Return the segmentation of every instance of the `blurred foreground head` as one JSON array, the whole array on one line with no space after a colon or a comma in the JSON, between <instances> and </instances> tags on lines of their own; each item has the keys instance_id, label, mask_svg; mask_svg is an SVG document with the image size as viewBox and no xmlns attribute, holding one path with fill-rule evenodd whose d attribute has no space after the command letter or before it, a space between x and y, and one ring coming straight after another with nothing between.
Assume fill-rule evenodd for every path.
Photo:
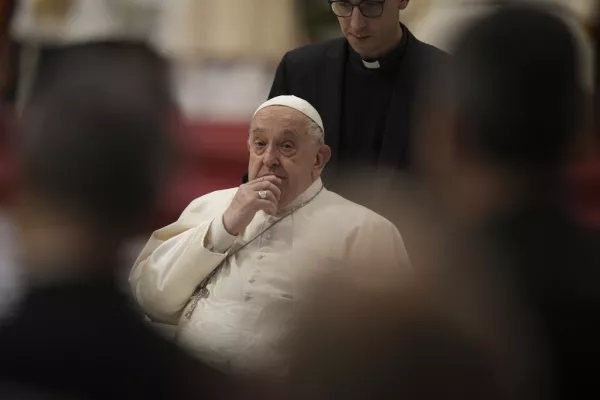
<instances>
[{"instance_id":1,"label":"blurred foreground head","mask_svg":"<svg viewBox=\"0 0 600 400\"><path fill-rule=\"evenodd\" d=\"M19 156L23 186L20 220L25 240L35 238L33 232L60 233L52 230L60 226L63 232L76 228L81 230L81 237L93 233L99 237L109 236L118 241L148 216L153 207L165 166L167 145L166 118L171 105L164 61L145 45L136 43L91 43L61 50L41 72L31 100L23 115L22 124L22 139Z\"/></svg>"},{"instance_id":2,"label":"blurred foreground head","mask_svg":"<svg viewBox=\"0 0 600 400\"><path fill-rule=\"evenodd\" d=\"M417 158L422 169L441 194L461 196L457 201L469 208L485 194L499 199L508 196L546 196L548 184L553 182L564 165L579 130L582 118L582 92L579 80L580 68L579 55L574 35L563 21L551 12L527 6L505 6L477 21L465 29L455 45L453 64L442 73L424 112L417 151Z\"/></svg>"},{"instance_id":3,"label":"blurred foreground head","mask_svg":"<svg viewBox=\"0 0 600 400\"><path fill-rule=\"evenodd\" d=\"M600 62L595 62L595 74L594 111L595 113L594 118L596 133L598 138L600 138ZM593 35L595 43L594 49L596 57L600 57L600 7L598 7L597 12L595 24L593 27L594 34Z\"/></svg>"},{"instance_id":4,"label":"blurred foreground head","mask_svg":"<svg viewBox=\"0 0 600 400\"><path fill-rule=\"evenodd\" d=\"M344 399L374 399L435 400L443 398L454 399L504 399L535 398L535 388L521 380L523 370L529 362L526 352L520 353L517 333L500 324L503 320L489 295L476 297L471 290L449 298L450 293L434 282L411 282L382 274L369 278L345 271L316 284L316 291L307 304L302 304L292 362L291 381L292 398L325 400ZM485 310L477 308L480 301L485 303Z\"/></svg>"}]
</instances>

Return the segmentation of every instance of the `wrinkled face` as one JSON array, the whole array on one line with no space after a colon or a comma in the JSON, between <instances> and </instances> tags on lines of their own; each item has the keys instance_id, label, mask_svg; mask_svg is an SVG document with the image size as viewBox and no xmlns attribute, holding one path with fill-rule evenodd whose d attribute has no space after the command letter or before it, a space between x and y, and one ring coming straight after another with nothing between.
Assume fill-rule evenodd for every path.
<instances>
[{"instance_id":1,"label":"wrinkled face","mask_svg":"<svg viewBox=\"0 0 600 400\"><path fill-rule=\"evenodd\" d=\"M345 0L342 2L354 5L362 4L363 9L367 15L376 11L381 6L383 10L379 17L365 17L357 7L354 8L350 17L338 17L341 29L351 46L363 59L367 60L376 59L390 51L398 42L401 37L401 29L399 23L399 10L404 10L407 6L410 0L372 0L368 1L354 0Z\"/></svg>"},{"instance_id":2,"label":"wrinkled face","mask_svg":"<svg viewBox=\"0 0 600 400\"><path fill-rule=\"evenodd\" d=\"M251 125L248 145L249 149L249 179L253 180L266 175L274 175L282 179L281 189L280 208L286 206L309 187L314 181L320 177L322 170L330 157L331 151L328 146L320 144L318 140L309 133L309 127L310 119L300 112L292 108L281 106L270 106L259 111L254 118Z\"/></svg>"}]
</instances>

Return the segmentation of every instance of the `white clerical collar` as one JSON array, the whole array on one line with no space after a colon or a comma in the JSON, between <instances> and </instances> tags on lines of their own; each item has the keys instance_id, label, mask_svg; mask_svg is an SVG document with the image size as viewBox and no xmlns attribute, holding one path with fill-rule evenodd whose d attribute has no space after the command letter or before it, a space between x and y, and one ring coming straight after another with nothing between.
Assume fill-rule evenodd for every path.
<instances>
[{"instance_id":1,"label":"white clerical collar","mask_svg":"<svg viewBox=\"0 0 600 400\"><path fill-rule=\"evenodd\" d=\"M367 62L369 61L362 60L363 65L367 68L370 69L378 69L380 68L380 64L379 61Z\"/></svg>"}]
</instances>

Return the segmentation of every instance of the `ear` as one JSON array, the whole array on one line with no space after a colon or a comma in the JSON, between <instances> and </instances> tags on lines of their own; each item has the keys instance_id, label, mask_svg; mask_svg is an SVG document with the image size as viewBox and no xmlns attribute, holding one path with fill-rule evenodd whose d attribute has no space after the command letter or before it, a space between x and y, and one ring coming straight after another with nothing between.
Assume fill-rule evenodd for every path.
<instances>
[{"instance_id":1,"label":"ear","mask_svg":"<svg viewBox=\"0 0 600 400\"><path fill-rule=\"evenodd\" d=\"M322 170L330 159L331 157L331 149L329 146L325 145L321 145L317 153L314 166L316 170L317 169Z\"/></svg>"},{"instance_id":2,"label":"ear","mask_svg":"<svg viewBox=\"0 0 600 400\"><path fill-rule=\"evenodd\" d=\"M398 5L398 9L401 10L405 10L407 7L410 1L411 0L397 0Z\"/></svg>"}]
</instances>

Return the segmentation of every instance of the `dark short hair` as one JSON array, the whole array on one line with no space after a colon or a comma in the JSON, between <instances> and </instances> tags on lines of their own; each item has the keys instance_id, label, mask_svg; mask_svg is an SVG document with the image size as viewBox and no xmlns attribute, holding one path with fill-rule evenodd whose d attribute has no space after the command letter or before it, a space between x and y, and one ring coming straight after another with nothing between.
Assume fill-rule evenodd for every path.
<instances>
[{"instance_id":1,"label":"dark short hair","mask_svg":"<svg viewBox=\"0 0 600 400\"><path fill-rule=\"evenodd\" d=\"M513 168L542 171L562 166L582 119L583 94L580 82L580 61L575 37L567 25L551 12L529 6L506 6L470 25L456 43L452 71L452 92L457 98L458 106L465 124L460 145L473 150L490 161Z\"/></svg>"},{"instance_id":2,"label":"dark short hair","mask_svg":"<svg viewBox=\"0 0 600 400\"><path fill-rule=\"evenodd\" d=\"M171 105L166 63L146 45L139 43L91 43L60 50L41 72L31 100L26 108L22 121L23 134L20 155L24 185L38 196L60 207L67 207L98 222L111 225L132 223L144 217L154 204L167 157L168 141L166 118Z\"/></svg>"}]
</instances>

